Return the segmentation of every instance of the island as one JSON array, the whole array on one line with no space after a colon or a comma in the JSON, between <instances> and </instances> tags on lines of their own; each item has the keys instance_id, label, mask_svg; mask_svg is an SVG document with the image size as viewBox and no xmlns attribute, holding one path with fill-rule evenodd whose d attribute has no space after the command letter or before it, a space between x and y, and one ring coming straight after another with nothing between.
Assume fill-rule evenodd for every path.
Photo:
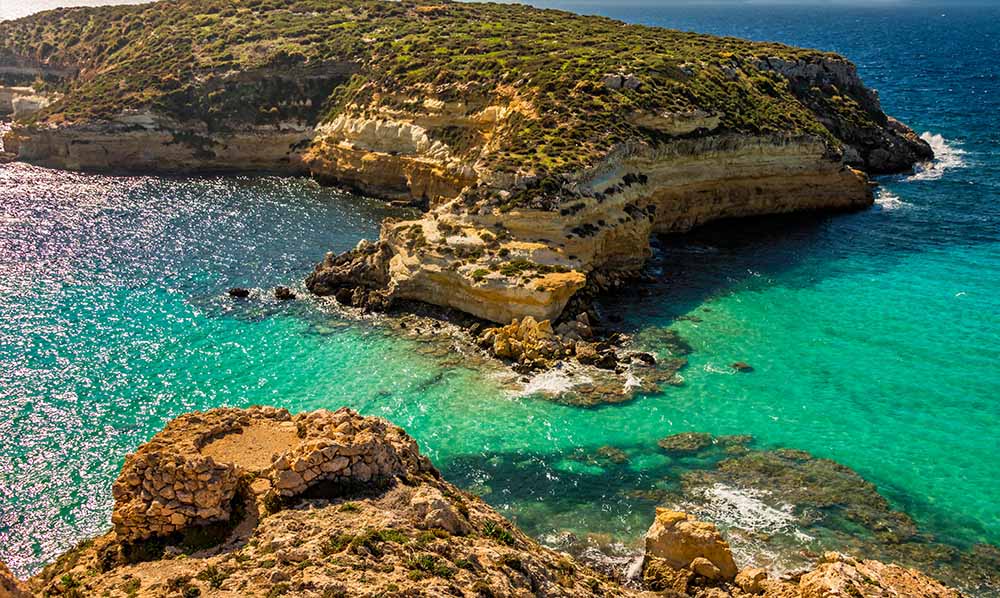
<instances>
[{"instance_id":1,"label":"island","mask_svg":"<svg viewBox=\"0 0 1000 598\"><path fill-rule=\"evenodd\" d=\"M681 231L718 219L818 210L856 210L873 204L869 175L900 172L934 156L912 130L883 113L877 93L863 85L852 62L832 53L675 31L519 5L379 0L205 1L49 11L0 25L0 111L17 112L14 127L3 139L8 158L74 170L165 172L251 171L310 175L322 182L423 209L420 218L384 222L380 237L341 255L328 255L306 282L309 289L349 305L382 310L403 299L451 308L503 325L528 317L556 325L577 320L591 294L629 283L650 255L650 235Z\"/></svg>"}]
</instances>

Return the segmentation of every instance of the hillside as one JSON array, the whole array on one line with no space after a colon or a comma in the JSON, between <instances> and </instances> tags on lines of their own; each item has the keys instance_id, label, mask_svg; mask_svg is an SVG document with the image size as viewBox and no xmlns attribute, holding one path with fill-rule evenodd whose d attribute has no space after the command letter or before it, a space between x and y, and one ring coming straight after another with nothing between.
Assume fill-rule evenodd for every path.
<instances>
[{"instance_id":1,"label":"hillside","mask_svg":"<svg viewBox=\"0 0 1000 598\"><path fill-rule=\"evenodd\" d=\"M605 288L596 275L621 282L643 267L650 234L685 230L713 219L820 209L859 209L872 203L865 174L902 171L933 154L910 129L883 114L877 94L864 86L851 62L829 53L668 30L517 5L373 0L167 0L149 5L58 10L0 24L0 75L8 86L31 84L50 101L25 106L4 145L20 159L60 168L141 172L266 171L312 175L321 181L430 210L420 221L386 223L380 242L345 256L328 258L308 283L312 290L361 307L384 308L403 298L455 308L501 324L530 315L540 320L577 316L584 305L566 309L578 291Z\"/></svg>"}]
</instances>

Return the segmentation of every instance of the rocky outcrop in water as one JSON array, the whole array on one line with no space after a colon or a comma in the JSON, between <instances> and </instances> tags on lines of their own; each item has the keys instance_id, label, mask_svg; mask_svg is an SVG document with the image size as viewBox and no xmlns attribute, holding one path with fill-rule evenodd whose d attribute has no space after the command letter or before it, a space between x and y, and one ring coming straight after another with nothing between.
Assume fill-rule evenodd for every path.
<instances>
[{"instance_id":1,"label":"rocky outcrop in water","mask_svg":"<svg viewBox=\"0 0 1000 598\"><path fill-rule=\"evenodd\" d=\"M656 517L645 538L645 555L647 568L656 559L660 559L673 569L688 569L710 580L734 580L738 572L731 550L714 525L699 521L689 514L657 508Z\"/></svg>"},{"instance_id":2,"label":"rocky outcrop in water","mask_svg":"<svg viewBox=\"0 0 1000 598\"><path fill-rule=\"evenodd\" d=\"M114 488L114 530L64 554L24 585L0 569L0 596L97 596L184 597L199 596L318 597L432 596L501 597L542 596L672 596L676 598L815 598L839 596L930 598L958 598L957 594L914 570L830 553L808 572L787 577L752 568L739 570L726 540L715 526L678 511L658 510L647 537L641 575L627 582L620 571L607 578L568 556L537 544L476 497L446 482L403 430L381 419L359 415L347 409L296 414L266 406L247 409L223 408L179 417L127 459Z\"/></svg>"}]
</instances>

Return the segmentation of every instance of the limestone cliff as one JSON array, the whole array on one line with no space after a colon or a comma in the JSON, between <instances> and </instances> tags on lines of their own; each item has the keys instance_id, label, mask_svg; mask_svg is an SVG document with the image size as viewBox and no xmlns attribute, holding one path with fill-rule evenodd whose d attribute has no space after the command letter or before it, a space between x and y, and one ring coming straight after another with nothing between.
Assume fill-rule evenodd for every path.
<instances>
[{"instance_id":1,"label":"limestone cliff","mask_svg":"<svg viewBox=\"0 0 1000 598\"><path fill-rule=\"evenodd\" d=\"M404 431L379 418L363 417L347 409L297 414L256 406L247 410L224 408L179 417L127 459L114 488L113 530L68 552L23 585L0 565L0 596L256 597L297 596L303 597L450 596L485 597L672 596L676 598L822 598L834 596L933 598L958 598L959 594L914 570L830 553L811 572L783 578L755 568L739 570L727 543L715 526L676 512L659 509L647 535L642 569L632 579L598 573L568 556L537 544L476 497L447 483Z\"/></svg>"},{"instance_id":2,"label":"limestone cliff","mask_svg":"<svg viewBox=\"0 0 1000 598\"><path fill-rule=\"evenodd\" d=\"M559 318L575 295L609 272L617 279L638 271L648 254L650 234L685 230L715 219L810 210L859 209L873 201L864 173L896 172L933 157L928 145L882 110L877 93L865 87L852 63L831 53L640 26L517 5L379 0L201 1L181 4L166 0L148 5L54 11L0 24L0 78L35 73L57 100L15 123L4 144L22 160L75 169L166 171L243 170L308 173L322 181L428 210L423 219L385 223L380 239L342 257L328 256L307 282L312 291L366 307L386 308L400 298L451 307L500 324L528 315L540 320Z\"/></svg>"}]
</instances>

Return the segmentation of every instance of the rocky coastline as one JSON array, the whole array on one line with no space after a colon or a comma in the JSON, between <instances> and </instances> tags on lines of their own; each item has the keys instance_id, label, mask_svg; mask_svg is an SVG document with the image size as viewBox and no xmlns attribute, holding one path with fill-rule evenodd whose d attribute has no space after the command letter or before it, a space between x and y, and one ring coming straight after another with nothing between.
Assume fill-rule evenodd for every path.
<instances>
[{"instance_id":1,"label":"rocky coastline","mask_svg":"<svg viewBox=\"0 0 1000 598\"><path fill-rule=\"evenodd\" d=\"M342 0L318 2L333 15L317 12L316 0L300 0L301 6L188 6L186 18L221 27L250 27L286 40L285 48L211 45L166 49L158 64L143 62L139 56L109 54L101 43L78 36L84 27L142 23L129 35L178 35L166 2L137 8L85 9L46 13L1 25L0 80L40 99L18 113L4 146L19 159L53 167L85 170L159 172L262 171L299 174L426 210L418 219L384 222L379 238L340 255L328 255L305 282L311 292L354 306L383 311L395 303L418 302L454 309L505 327L528 317L555 330L564 347L550 355L548 342L512 358L524 369L556 360L576 338L565 331L588 317L589 297L642 277L651 235L684 231L715 220L806 211L864 209L873 203L868 175L906 171L934 154L908 127L884 114L877 93L865 86L850 61L830 53L684 33L520 6ZM484 20L510 30L473 48L441 42L440 31L475 31ZM332 37L318 46L304 32L317 27L344 27L361 31ZM577 55L578 73L555 69L551 55ZM54 37L37 39L42 28Z\"/></svg>"},{"instance_id":2,"label":"rocky coastline","mask_svg":"<svg viewBox=\"0 0 1000 598\"><path fill-rule=\"evenodd\" d=\"M144 597L245 596L665 596L703 598L791 597L816 598L832 596L958 598L961 594L913 570L835 553L823 554L809 570L786 576L738 564L726 539L714 525L668 508L657 509L645 538L643 554L628 571L601 572L532 540L477 497L448 483L403 430L379 418L363 417L347 409L294 414L267 406L244 409L222 408L182 415L127 458L113 490L112 530L69 551L24 583L0 568L0 588L5 596L140 596ZM692 450L698 438L669 443L672 450Z\"/></svg>"},{"instance_id":3,"label":"rocky coastline","mask_svg":"<svg viewBox=\"0 0 1000 598\"><path fill-rule=\"evenodd\" d=\"M829 53L688 34L518 6L369 0L303 0L282 4L206 2L60 10L0 24L0 117L13 117L0 158L74 170L191 173L230 171L301 175L423 210L416 219L384 221L379 238L323 259L304 283L309 292L359 312L399 314L389 325L416 337L435 336L443 321L463 331L462 342L506 364L519 378L561 368L584 368L603 386L564 400L580 405L622 399L675 381L686 349L678 338L669 356L639 350L593 302L601 294L642 284L652 235L681 232L722 219L801 212L863 210L873 202L870 176L907 170L934 155L912 130L888 116L847 59ZM652 512L642 557L631 570L603 570L537 543L475 496L447 482L401 428L345 409L293 415L274 408L220 409L181 416L127 459L114 489L113 530L63 555L24 584L0 567L0 596L503 596L663 596L709 598L863 596L956 597L960 594L914 570L833 553L811 560L809 569L792 573L740 566L722 531L676 508ZM241 29L285 44L217 43L213 32ZM795 480L809 459L780 453L762 459ZM482 21L514 25L479 45L449 41L474 37ZM709 446L698 436L666 441L661 450L697 452ZM684 490L695 494L725 475L707 474L685 480ZM885 516L888 509L874 498L860 516ZM579 71L562 71L548 57L565 54ZM657 497L694 511L690 496ZM753 467L735 467L723 474L753 476ZM275 299L293 300L295 292L282 286ZM251 293L233 288L232 300L245 300ZM611 446L601 458L622 458ZM191 38L191 45L156 42Z\"/></svg>"}]
</instances>

